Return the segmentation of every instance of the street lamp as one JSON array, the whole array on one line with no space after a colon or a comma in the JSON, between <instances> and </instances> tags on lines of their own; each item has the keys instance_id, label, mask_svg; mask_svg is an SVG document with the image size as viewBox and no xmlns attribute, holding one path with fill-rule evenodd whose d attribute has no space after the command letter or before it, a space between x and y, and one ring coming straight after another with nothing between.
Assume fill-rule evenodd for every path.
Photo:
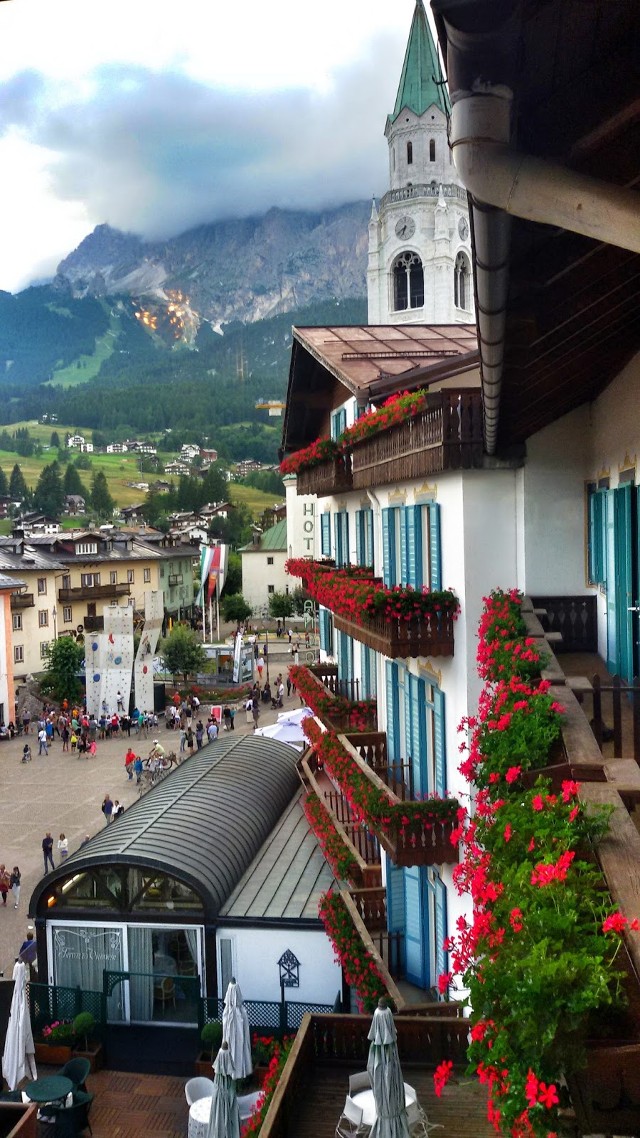
<instances>
[{"instance_id":1,"label":"street lamp","mask_svg":"<svg viewBox=\"0 0 640 1138\"><path fill-rule=\"evenodd\" d=\"M54 640L58 639L57 638L57 609L54 603L52 610Z\"/></svg>"}]
</instances>

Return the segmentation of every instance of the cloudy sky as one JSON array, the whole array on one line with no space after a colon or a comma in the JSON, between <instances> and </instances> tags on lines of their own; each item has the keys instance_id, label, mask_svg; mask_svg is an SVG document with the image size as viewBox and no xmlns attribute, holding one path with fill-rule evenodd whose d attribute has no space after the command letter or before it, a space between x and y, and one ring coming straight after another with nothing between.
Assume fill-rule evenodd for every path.
<instances>
[{"instance_id":1,"label":"cloudy sky","mask_svg":"<svg viewBox=\"0 0 640 1138\"><path fill-rule=\"evenodd\" d=\"M387 149L383 134L385 114L392 109L415 0L328 0L306 5L297 0L173 0L4 0L0 7L0 288L14 292L52 273L59 262L101 221L149 237L166 237L212 219L263 212L271 206L322 207L385 191L387 180Z\"/></svg>"}]
</instances>

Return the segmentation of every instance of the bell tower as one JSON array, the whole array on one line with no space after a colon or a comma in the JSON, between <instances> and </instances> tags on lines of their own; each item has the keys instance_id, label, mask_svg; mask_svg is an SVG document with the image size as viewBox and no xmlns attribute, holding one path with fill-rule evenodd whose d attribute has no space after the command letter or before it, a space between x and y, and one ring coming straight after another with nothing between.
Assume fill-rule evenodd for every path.
<instances>
[{"instance_id":1,"label":"bell tower","mask_svg":"<svg viewBox=\"0 0 640 1138\"><path fill-rule=\"evenodd\" d=\"M385 130L389 151L389 190L373 208L369 224L368 319L370 324L402 324L406 323L449 324L475 322L471 275L471 249L466 191L458 179L447 141L449 102L423 0L416 0L415 8L393 113L388 116Z\"/></svg>"}]
</instances>

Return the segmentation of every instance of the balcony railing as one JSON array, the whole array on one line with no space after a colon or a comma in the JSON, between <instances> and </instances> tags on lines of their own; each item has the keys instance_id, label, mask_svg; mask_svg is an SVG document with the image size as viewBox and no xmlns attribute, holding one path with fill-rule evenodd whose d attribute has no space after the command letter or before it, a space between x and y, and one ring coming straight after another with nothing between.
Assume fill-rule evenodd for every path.
<instances>
[{"instance_id":1,"label":"balcony railing","mask_svg":"<svg viewBox=\"0 0 640 1138\"><path fill-rule=\"evenodd\" d=\"M89 616L87 615L82 618L83 627L86 632L98 632L104 630L104 616Z\"/></svg>"},{"instance_id":2,"label":"balcony railing","mask_svg":"<svg viewBox=\"0 0 640 1138\"><path fill-rule=\"evenodd\" d=\"M10 606L12 610L21 610L30 607L34 607L34 594L25 592L26 593L12 593L10 597Z\"/></svg>"},{"instance_id":3,"label":"balcony railing","mask_svg":"<svg viewBox=\"0 0 640 1138\"><path fill-rule=\"evenodd\" d=\"M306 789L315 794L323 804L330 817L336 834L341 841L346 851L353 859L354 869L351 879L359 888L380 888L382 881L382 876L379 843L354 820L345 798L340 792L327 789L327 785L332 786L328 779L323 780L321 772L316 770L314 757L304 757L299 764L299 772Z\"/></svg>"},{"instance_id":4,"label":"balcony railing","mask_svg":"<svg viewBox=\"0 0 640 1138\"><path fill-rule=\"evenodd\" d=\"M361 730L372 731L377 730L377 712L375 704L371 701L359 704L357 692L359 685L358 681L346 681L338 679L337 670L325 665L312 667L301 666L296 671L296 681L299 693L328 728L337 731Z\"/></svg>"},{"instance_id":5,"label":"balcony railing","mask_svg":"<svg viewBox=\"0 0 640 1138\"><path fill-rule=\"evenodd\" d=\"M363 618L363 623L356 623L334 613L334 627L390 659L425 656L451 657L454 653L454 615L447 612L421 614L408 620L401 619L388 621L383 616Z\"/></svg>"},{"instance_id":6,"label":"balcony railing","mask_svg":"<svg viewBox=\"0 0 640 1138\"><path fill-rule=\"evenodd\" d=\"M339 455L316 465L300 471L297 476L297 495L314 494L321 496L347 491L352 488L351 460L349 455Z\"/></svg>"},{"instance_id":7,"label":"balcony railing","mask_svg":"<svg viewBox=\"0 0 640 1138\"><path fill-rule=\"evenodd\" d=\"M428 396L428 406L421 412L401 423L376 433L351 446L352 484L354 489L365 489L431 475L440 471L476 468L483 465L482 407L480 391L451 391L447 390Z\"/></svg>"},{"instance_id":8,"label":"balcony railing","mask_svg":"<svg viewBox=\"0 0 640 1138\"><path fill-rule=\"evenodd\" d=\"M58 602L68 604L86 600L90 601L130 595L131 587L129 583L90 585L58 590Z\"/></svg>"},{"instance_id":9,"label":"balcony railing","mask_svg":"<svg viewBox=\"0 0 640 1138\"><path fill-rule=\"evenodd\" d=\"M343 1106L348 1073L366 1068L370 1044L367 1037L371 1022L371 1016L341 1015L317 1015L308 1013L304 1017L261 1128L261 1138L291 1138L302 1133L300 1122L301 1105L317 1083L321 1085L323 1114L337 1121ZM430 1008L426 1014L403 1014L395 1017L400 1063L411 1070L410 1082L415 1083L419 1073L434 1069L442 1060L451 1060L461 1071L466 1065L468 1022L450 1014L451 1005L443 1005ZM457 1112L465 1116L463 1133L487 1134L485 1095L475 1095L472 1101L460 1100ZM443 1132L458 1138L463 1132L462 1127L455 1128L455 1103L453 1117L442 1116L447 1125ZM329 1077L331 1068L341 1069L341 1075L334 1089ZM317 1124L314 1133L329 1133L328 1125L321 1131ZM455 1088L455 1094L465 1095L465 1088ZM429 1115L433 1119L433 1105L428 1105ZM425 1077L431 1081L431 1073Z\"/></svg>"}]
</instances>

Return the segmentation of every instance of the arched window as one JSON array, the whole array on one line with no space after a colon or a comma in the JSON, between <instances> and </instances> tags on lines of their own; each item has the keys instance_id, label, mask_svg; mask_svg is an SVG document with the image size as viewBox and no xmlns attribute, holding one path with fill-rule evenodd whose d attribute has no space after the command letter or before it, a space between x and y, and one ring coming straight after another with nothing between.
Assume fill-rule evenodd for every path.
<instances>
[{"instance_id":1,"label":"arched window","mask_svg":"<svg viewBox=\"0 0 640 1138\"><path fill-rule=\"evenodd\" d=\"M396 258L393 267L394 311L399 311L424 307L424 277L422 261L416 252L405 251Z\"/></svg>"},{"instance_id":2,"label":"arched window","mask_svg":"<svg viewBox=\"0 0 640 1138\"><path fill-rule=\"evenodd\" d=\"M454 270L454 303L457 308L466 309L470 308L470 270L468 260L464 253L461 252L457 255Z\"/></svg>"},{"instance_id":3,"label":"arched window","mask_svg":"<svg viewBox=\"0 0 640 1138\"><path fill-rule=\"evenodd\" d=\"M436 159L436 145L434 139L430 139L429 146L429 160L433 163Z\"/></svg>"},{"instance_id":4,"label":"arched window","mask_svg":"<svg viewBox=\"0 0 640 1138\"><path fill-rule=\"evenodd\" d=\"M409 165L413 164L413 146L410 140L407 144L407 164Z\"/></svg>"}]
</instances>

